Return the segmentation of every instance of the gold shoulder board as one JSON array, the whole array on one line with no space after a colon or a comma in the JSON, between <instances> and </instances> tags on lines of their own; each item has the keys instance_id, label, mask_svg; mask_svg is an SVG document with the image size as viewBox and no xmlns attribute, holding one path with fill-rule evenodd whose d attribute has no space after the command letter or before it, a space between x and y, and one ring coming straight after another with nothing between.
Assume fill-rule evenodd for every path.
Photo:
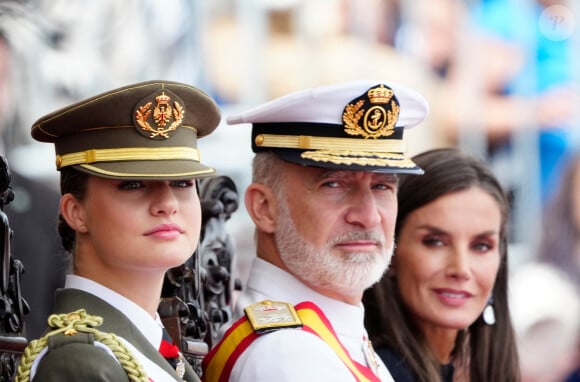
<instances>
[{"instance_id":1,"label":"gold shoulder board","mask_svg":"<svg viewBox=\"0 0 580 382\"><path fill-rule=\"evenodd\" d=\"M254 331L260 334L284 328L293 328L302 327L302 322L293 306L289 303L266 300L247 306L244 311Z\"/></svg>"}]
</instances>

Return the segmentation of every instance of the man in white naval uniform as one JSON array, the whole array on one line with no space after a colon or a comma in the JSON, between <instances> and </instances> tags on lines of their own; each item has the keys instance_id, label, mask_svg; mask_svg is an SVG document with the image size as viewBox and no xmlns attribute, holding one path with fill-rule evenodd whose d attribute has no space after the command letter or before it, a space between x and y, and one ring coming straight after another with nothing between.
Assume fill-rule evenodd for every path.
<instances>
[{"instance_id":1,"label":"man in white naval uniform","mask_svg":"<svg viewBox=\"0 0 580 382\"><path fill-rule=\"evenodd\" d=\"M207 382L220 381L393 381L392 377L370 345L364 326L364 311L361 301L364 290L377 282L388 267L394 246L393 237L397 208L397 173L422 174L421 170L404 153L403 128L415 126L424 119L428 110L426 100L411 89L380 81L359 81L310 89L290 94L228 118L229 124L252 123L252 147L256 155L253 166L253 179L245 194L246 207L256 227L257 258L253 262L247 285L236 304L236 321L204 360L203 380Z\"/></svg>"}]
</instances>

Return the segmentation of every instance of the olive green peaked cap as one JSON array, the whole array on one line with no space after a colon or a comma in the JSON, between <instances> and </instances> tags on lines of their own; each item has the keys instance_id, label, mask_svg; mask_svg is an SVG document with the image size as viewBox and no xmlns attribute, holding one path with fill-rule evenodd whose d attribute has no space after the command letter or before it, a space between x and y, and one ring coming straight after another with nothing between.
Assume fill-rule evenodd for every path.
<instances>
[{"instance_id":1,"label":"olive green peaked cap","mask_svg":"<svg viewBox=\"0 0 580 382\"><path fill-rule=\"evenodd\" d=\"M190 85L167 81L148 81L127 86L109 91L68 106L42 117L33 124L31 133L33 138L41 142L50 142L55 144L57 170L70 166L93 175L108 178L156 180L205 177L213 175L215 170L201 163L196 140L209 134L217 127L221 118L219 108L212 98L202 91Z\"/></svg>"}]
</instances>

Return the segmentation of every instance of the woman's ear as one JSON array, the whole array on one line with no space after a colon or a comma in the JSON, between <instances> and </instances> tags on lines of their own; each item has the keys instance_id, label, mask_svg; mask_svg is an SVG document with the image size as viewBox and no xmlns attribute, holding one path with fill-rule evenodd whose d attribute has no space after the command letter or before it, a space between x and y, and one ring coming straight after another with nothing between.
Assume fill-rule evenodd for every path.
<instances>
[{"instance_id":1,"label":"woman's ear","mask_svg":"<svg viewBox=\"0 0 580 382\"><path fill-rule=\"evenodd\" d=\"M277 203L271 188L262 184L253 183L248 186L245 195L245 206L250 216L257 227L260 230L267 233L273 233L275 230L277 215Z\"/></svg>"},{"instance_id":2,"label":"woman's ear","mask_svg":"<svg viewBox=\"0 0 580 382\"><path fill-rule=\"evenodd\" d=\"M70 227L74 230L78 232L87 232L88 230L86 223L86 217L85 219L84 209L78 200L72 195L72 194L68 193L61 196L60 203L60 213Z\"/></svg>"}]
</instances>

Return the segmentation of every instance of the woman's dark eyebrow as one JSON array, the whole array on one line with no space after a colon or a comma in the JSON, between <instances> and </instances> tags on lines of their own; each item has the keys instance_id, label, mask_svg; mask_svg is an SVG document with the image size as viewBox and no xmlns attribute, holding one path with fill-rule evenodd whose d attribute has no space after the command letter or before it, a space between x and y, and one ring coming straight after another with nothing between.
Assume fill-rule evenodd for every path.
<instances>
[{"instance_id":1,"label":"woman's dark eyebrow","mask_svg":"<svg viewBox=\"0 0 580 382\"><path fill-rule=\"evenodd\" d=\"M448 232L442 229L432 225L428 224L423 224L416 227L418 229L426 230L436 234L442 234L446 235L449 233Z\"/></svg>"},{"instance_id":2,"label":"woman's dark eyebrow","mask_svg":"<svg viewBox=\"0 0 580 382\"><path fill-rule=\"evenodd\" d=\"M433 233L438 234L442 234L446 235L450 233L442 229L435 226L433 226L429 224L424 224L417 227L417 229L420 229L427 230ZM485 238L487 237L499 235L499 231L493 229L492 230L488 230L477 234L473 237L480 238Z\"/></svg>"}]
</instances>

